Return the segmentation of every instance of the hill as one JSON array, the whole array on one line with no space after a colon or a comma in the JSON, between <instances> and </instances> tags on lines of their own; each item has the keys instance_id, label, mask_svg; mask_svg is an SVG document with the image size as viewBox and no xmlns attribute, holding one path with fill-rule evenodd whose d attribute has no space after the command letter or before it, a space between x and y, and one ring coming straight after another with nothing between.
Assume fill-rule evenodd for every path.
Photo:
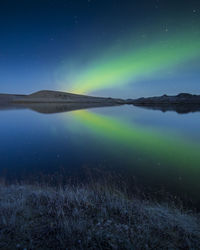
<instances>
[{"instance_id":1,"label":"hill","mask_svg":"<svg viewBox=\"0 0 200 250\"><path fill-rule=\"evenodd\" d=\"M74 103L113 103L122 104L125 102L121 99L111 98L110 97L106 98L102 97L96 97L84 95L74 94L65 92L55 91L45 90L41 90L43 91L36 92L32 94L23 96L14 96L14 102L27 102L36 103L34 102L41 103L57 103L61 102Z\"/></svg>"}]
</instances>

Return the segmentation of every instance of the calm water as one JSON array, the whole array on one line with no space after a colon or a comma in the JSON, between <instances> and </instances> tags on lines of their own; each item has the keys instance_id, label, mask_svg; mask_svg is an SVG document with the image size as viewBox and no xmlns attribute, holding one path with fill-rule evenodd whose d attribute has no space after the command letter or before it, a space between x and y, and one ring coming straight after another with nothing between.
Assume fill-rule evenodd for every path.
<instances>
[{"instance_id":1,"label":"calm water","mask_svg":"<svg viewBox=\"0 0 200 250\"><path fill-rule=\"evenodd\" d=\"M200 201L200 183L199 179L200 175L200 113L178 114L175 112L165 112L150 110L129 106L114 107L96 108L62 113L50 114L44 114L28 110L29 109L0 111L0 172L1 176L8 178L20 178L25 179L32 175L47 174L52 174L62 169L70 176L80 176L83 171L83 167L107 169L130 176L133 176L139 184L150 187L159 192L163 188L168 192L182 197L190 199L199 207Z\"/></svg>"}]
</instances>

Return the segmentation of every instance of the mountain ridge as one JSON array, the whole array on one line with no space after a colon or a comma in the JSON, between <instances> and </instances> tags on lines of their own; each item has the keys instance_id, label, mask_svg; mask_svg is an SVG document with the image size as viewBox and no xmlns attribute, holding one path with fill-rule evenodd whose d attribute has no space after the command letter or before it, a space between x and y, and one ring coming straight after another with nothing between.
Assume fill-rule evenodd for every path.
<instances>
[{"instance_id":1,"label":"mountain ridge","mask_svg":"<svg viewBox=\"0 0 200 250\"><path fill-rule=\"evenodd\" d=\"M187 93L182 93L172 96L166 94L161 96L149 97L144 97L133 99L125 99L106 97L100 97L84 95L77 94L59 91L47 90L42 90L35 92L28 95L12 94L0 94L0 102L25 103L80 103L85 103L89 104L92 103L107 104L105 103L122 105L123 104L130 104L138 106L147 106L166 105L170 105L174 104L179 105L184 105L191 104L200 105L200 95L196 95Z\"/></svg>"}]
</instances>

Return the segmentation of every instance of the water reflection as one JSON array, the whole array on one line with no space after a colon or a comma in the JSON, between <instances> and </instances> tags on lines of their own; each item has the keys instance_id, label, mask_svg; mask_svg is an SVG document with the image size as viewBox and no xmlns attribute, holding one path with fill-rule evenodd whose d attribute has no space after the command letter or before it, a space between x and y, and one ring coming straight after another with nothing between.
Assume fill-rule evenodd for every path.
<instances>
[{"instance_id":1,"label":"water reflection","mask_svg":"<svg viewBox=\"0 0 200 250\"><path fill-rule=\"evenodd\" d=\"M83 111L77 111L73 113L73 117L79 122L87 126L91 134L94 134L98 137L102 135L108 144L110 141L120 145L126 148L127 152L131 153L132 149L142 151L149 158L156 158L158 162L163 161L167 163L182 169L186 172L193 172L200 175L200 153L200 144L190 141L178 136L175 132L167 132L163 133L157 130L150 128L139 126L133 123L127 123L119 119L107 117L107 116L94 113L85 110ZM129 156L131 158L134 156L130 153Z\"/></svg>"},{"instance_id":2,"label":"water reflection","mask_svg":"<svg viewBox=\"0 0 200 250\"><path fill-rule=\"evenodd\" d=\"M123 119L108 116L89 111L84 110L73 112L72 116L74 120L73 124L77 123L82 125L82 128L78 127L79 130L85 131L87 128L87 138L92 137L94 144L98 141L99 150L107 150L112 160L112 164L122 172L140 177L143 183L150 185L159 189L163 186L169 191L177 193L181 195L185 193L189 196L199 200L198 196L200 189L199 181L200 171L200 141L196 142L184 136L182 136L174 130L165 130L164 134L162 130L156 129L151 126L146 126L138 125L134 122L127 122ZM77 126L73 126L74 130Z\"/></svg>"},{"instance_id":3,"label":"water reflection","mask_svg":"<svg viewBox=\"0 0 200 250\"><path fill-rule=\"evenodd\" d=\"M37 174L41 172L45 174L56 172L61 167L67 170L69 174L81 175L81 168L84 166L99 168L105 168L131 176L135 176L140 183L154 188L158 190L163 187L171 193L186 194L191 197L195 202L199 202L199 198L200 186L199 182L200 170L200 141L199 128L200 122L199 113L193 113L180 115L175 112L170 112L164 113L151 110L138 108L131 105L128 106L108 107L103 108L93 104L48 104L36 104L0 105L0 108L5 111L0 113L0 136L1 140L0 151L0 176L5 172L9 175L21 176L26 178L27 175ZM6 113L6 109L14 110ZM37 112L28 112L32 110Z\"/></svg>"},{"instance_id":4,"label":"water reflection","mask_svg":"<svg viewBox=\"0 0 200 250\"><path fill-rule=\"evenodd\" d=\"M52 114L56 113L67 112L75 110L86 109L98 107L102 107L117 106L116 104L107 103L103 104L97 103L14 103L10 102L4 103L5 102L0 102L0 111L7 110L13 110L20 109L18 110L29 109L40 113L47 114Z\"/></svg>"},{"instance_id":5,"label":"water reflection","mask_svg":"<svg viewBox=\"0 0 200 250\"><path fill-rule=\"evenodd\" d=\"M143 108L155 110L159 110L163 112L172 111L173 111L180 114L185 114L195 112L200 112L200 104L189 104L185 105L181 104L159 104L155 105L156 104L152 105L134 105Z\"/></svg>"}]
</instances>

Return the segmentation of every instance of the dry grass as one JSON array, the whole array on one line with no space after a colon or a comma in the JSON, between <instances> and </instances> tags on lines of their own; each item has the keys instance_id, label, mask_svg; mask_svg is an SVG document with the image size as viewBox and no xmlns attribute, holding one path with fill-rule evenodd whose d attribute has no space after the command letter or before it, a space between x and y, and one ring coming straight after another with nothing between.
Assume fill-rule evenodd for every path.
<instances>
[{"instance_id":1,"label":"dry grass","mask_svg":"<svg viewBox=\"0 0 200 250\"><path fill-rule=\"evenodd\" d=\"M119 191L116 187L112 188L104 187L100 185L84 186L78 186L69 185L64 188L53 188L45 186L29 185L12 185L10 186L0 185L0 249L104 249L198 249L200 245L200 220L198 216L164 204L157 204L153 202L145 201L141 201L127 196L125 191Z\"/></svg>"}]
</instances>

